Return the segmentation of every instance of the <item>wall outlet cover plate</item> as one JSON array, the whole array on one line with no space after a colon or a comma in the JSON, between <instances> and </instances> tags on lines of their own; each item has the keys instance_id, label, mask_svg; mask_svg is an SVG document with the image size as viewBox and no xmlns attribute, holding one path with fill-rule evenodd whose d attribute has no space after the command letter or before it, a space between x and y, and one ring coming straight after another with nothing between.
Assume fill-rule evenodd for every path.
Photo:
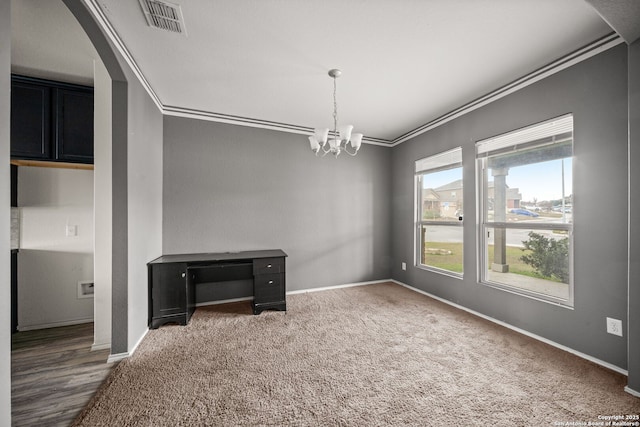
<instances>
[{"instance_id":1,"label":"wall outlet cover plate","mask_svg":"<svg viewBox=\"0 0 640 427\"><path fill-rule=\"evenodd\" d=\"M622 321L618 319L615 319L607 317L606 319L607 329L607 333L623 337L622 322Z\"/></svg>"}]
</instances>

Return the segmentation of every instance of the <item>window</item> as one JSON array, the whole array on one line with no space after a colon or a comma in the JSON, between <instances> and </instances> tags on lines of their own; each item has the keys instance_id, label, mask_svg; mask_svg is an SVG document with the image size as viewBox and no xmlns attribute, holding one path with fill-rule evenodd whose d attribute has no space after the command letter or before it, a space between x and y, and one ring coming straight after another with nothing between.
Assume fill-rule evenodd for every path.
<instances>
[{"instance_id":1,"label":"window","mask_svg":"<svg viewBox=\"0 0 640 427\"><path fill-rule=\"evenodd\" d=\"M463 229L462 225L463 211L463 182L461 148L457 148L443 153L416 161L415 165L417 202L416 211L416 265L428 269L457 276L462 276L463 270Z\"/></svg>"},{"instance_id":2,"label":"window","mask_svg":"<svg viewBox=\"0 0 640 427\"><path fill-rule=\"evenodd\" d=\"M476 143L480 187L479 210L481 216L480 237L480 282L521 294L567 306L573 306L572 259L572 223L574 211L572 185L573 121L572 114L558 118Z\"/></svg>"}]
</instances>

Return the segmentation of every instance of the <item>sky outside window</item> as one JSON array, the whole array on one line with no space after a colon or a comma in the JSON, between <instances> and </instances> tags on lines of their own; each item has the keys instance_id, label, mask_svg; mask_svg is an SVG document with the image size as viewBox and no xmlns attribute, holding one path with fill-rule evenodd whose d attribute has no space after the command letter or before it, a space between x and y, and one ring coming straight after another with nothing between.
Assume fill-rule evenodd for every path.
<instances>
[{"instance_id":1,"label":"sky outside window","mask_svg":"<svg viewBox=\"0 0 640 427\"><path fill-rule=\"evenodd\" d=\"M564 160L564 172L565 184L564 193L565 197L572 195L572 157L559 159L510 168L509 173L506 178L509 188L517 188L522 196L522 201L532 202L535 198L537 202L556 200L562 199L562 164ZM438 188L462 178L461 168L456 168L427 174L423 181L423 188Z\"/></svg>"}]
</instances>

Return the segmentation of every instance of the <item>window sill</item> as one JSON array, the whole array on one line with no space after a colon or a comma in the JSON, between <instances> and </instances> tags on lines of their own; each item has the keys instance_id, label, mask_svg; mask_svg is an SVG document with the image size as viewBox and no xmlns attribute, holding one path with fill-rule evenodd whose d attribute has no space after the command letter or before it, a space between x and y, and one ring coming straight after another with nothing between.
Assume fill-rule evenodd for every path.
<instances>
[{"instance_id":1,"label":"window sill","mask_svg":"<svg viewBox=\"0 0 640 427\"><path fill-rule=\"evenodd\" d=\"M553 297L533 291L528 291L524 289L496 282L486 281L480 280L478 284L500 290L524 297L572 310L574 309L572 300Z\"/></svg>"},{"instance_id":2,"label":"window sill","mask_svg":"<svg viewBox=\"0 0 640 427\"><path fill-rule=\"evenodd\" d=\"M441 269L434 267L427 266L425 265L418 264L414 266L421 270L437 273L443 275L462 280L464 276L464 274L462 273L458 273L443 269Z\"/></svg>"}]
</instances>

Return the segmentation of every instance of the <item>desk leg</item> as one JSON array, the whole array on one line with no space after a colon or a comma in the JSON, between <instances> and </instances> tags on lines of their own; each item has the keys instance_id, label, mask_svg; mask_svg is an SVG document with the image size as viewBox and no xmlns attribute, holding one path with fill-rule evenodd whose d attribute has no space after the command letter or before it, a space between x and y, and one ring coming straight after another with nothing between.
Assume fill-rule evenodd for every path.
<instances>
[{"instance_id":1,"label":"desk leg","mask_svg":"<svg viewBox=\"0 0 640 427\"><path fill-rule=\"evenodd\" d=\"M267 310L272 310L285 311L286 313L286 302L285 302L280 303L258 304L252 303L253 311L253 315L258 315L262 313L262 311Z\"/></svg>"}]
</instances>

